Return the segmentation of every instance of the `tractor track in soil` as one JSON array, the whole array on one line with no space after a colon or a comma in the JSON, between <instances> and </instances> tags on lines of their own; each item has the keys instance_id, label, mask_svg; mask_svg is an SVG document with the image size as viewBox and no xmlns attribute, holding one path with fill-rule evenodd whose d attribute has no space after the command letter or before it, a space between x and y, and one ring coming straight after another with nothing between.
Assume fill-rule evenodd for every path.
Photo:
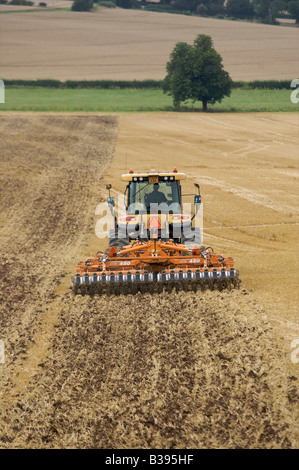
<instances>
[{"instance_id":1,"label":"tractor track in soil","mask_svg":"<svg viewBox=\"0 0 299 470\"><path fill-rule=\"evenodd\" d=\"M2 116L1 201L1 281L0 339L4 340L6 362L0 365L0 448L295 448L298 444L296 409L298 401L298 376L287 355L282 331L281 337L267 309L247 286L230 292L215 292L107 297L74 297L68 290L69 279L78 261L102 248L103 241L93 236L95 221L94 209L104 199L103 184L113 173L116 181L120 174L119 149L129 128L116 116L12 115ZM287 322L284 317L277 317L278 328L284 329ZM113 165L119 166L117 175Z\"/></svg>"}]
</instances>

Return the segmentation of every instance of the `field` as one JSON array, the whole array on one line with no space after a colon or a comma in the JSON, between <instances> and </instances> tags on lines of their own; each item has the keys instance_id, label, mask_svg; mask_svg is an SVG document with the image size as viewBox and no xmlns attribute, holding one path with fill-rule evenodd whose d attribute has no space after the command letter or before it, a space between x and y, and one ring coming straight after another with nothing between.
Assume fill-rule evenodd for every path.
<instances>
[{"instance_id":1,"label":"field","mask_svg":"<svg viewBox=\"0 0 299 470\"><path fill-rule=\"evenodd\" d=\"M58 11L54 12L47 11L28 13L0 14L0 38L3 52L1 56L1 76L3 80L12 78L29 79L54 78L62 80L73 79L163 79L165 75L165 65L176 42L183 41L191 43L199 33L211 35L216 49L222 56L224 67L230 74L233 80L282 79L297 79L299 55L298 48L298 28L257 24L196 17L119 9L104 9L91 13L85 13Z\"/></svg>"},{"instance_id":2,"label":"field","mask_svg":"<svg viewBox=\"0 0 299 470\"><path fill-rule=\"evenodd\" d=\"M109 115L4 113L1 120L2 149L1 168L1 338L5 343L6 362L0 365L1 383L0 408L0 447L8 448L298 448L298 365L291 361L291 342L299 337L296 319L298 308L298 258L296 254L298 238L298 157L298 114L284 114L204 115L198 114L164 113ZM115 197L123 190L118 176L127 167L146 168L150 166L169 170L174 164L187 173L186 192L190 192L194 181L200 182L204 205L204 244L234 257L243 282L241 289L231 292L218 292L109 298L72 297L67 287L77 262L105 247L106 241L95 236L96 207L106 196L103 184L111 181Z\"/></svg>"},{"instance_id":3,"label":"field","mask_svg":"<svg viewBox=\"0 0 299 470\"><path fill-rule=\"evenodd\" d=\"M36 111L69 112L81 111L86 112L101 112L162 111L174 111L172 98L158 89L114 89L110 90L100 89L74 89L28 88L13 88L7 87L5 93L5 104L1 105L1 111ZM210 106L210 111L235 111L239 112L262 111L299 111L299 104L291 103L291 90L256 90L237 89L232 91L231 96L226 98L222 102ZM191 101L183 104L193 111L201 111L202 107L200 102L192 103Z\"/></svg>"},{"instance_id":4,"label":"field","mask_svg":"<svg viewBox=\"0 0 299 470\"><path fill-rule=\"evenodd\" d=\"M39 6L40 0L31 0L34 4L30 7L7 4L0 4L0 13L14 13L27 11L25 12L31 12L31 13L37 10L42 11L61 9L70 9L73 2L69 0L48 0L45 2L47 6Z\"/></svg>"}]
</instances>

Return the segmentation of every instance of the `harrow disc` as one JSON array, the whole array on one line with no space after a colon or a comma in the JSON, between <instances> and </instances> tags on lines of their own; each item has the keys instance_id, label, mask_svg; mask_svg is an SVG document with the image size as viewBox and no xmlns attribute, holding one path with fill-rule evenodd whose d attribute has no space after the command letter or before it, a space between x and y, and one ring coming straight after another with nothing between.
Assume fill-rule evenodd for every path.
<instances>
[{"instance_id":1,"label":"harrow disc","mask_svg":"<svg viewBox=\"0 0 299 470\"><path fill-rule=\"evenodd\" d=\"M146 292L155 293L178 291L193 291L209 289L229 289L239 287L240 282L239 275L234 266L233 258L225 258L221 255L215 254L211 248L197 248L190 249L183 245L172 241L150 240L146 242L137 241L131 246L127 246L119 251L114 247L110 248L108 253L99 252L96 256L78 264L77 272L73 278L71 288L75 294L87 295L112 295L144 293Z\"/></svg>"},{"instance_id":2,"label":"harrow disc","mask_svg":"<svg viewBox=\"0 0 299 470\"><path fill-rule=\"evenodd\" d=\"M216 290L239 288L240 282L239 275L237 271L231 268L230 270L220 271L191 271L169 272L163 271L154 276L154 273L141 272L132 274L115 273L113 272L108 274L100 273L92 276L84 275L76 275L71 286L74 294L89 295L126 295L139 293L160 293L165 292L169 293L182 291L189 292L203 291L207 289Z\"/></svg>"}]
</instances>

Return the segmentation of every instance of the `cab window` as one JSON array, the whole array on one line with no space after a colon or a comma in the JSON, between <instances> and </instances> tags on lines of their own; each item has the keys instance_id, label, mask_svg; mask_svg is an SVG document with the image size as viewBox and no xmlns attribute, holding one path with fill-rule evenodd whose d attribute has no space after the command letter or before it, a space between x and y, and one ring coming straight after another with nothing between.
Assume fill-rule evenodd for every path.
<instances>
[{"instance_id":1,"label":"cab window","mask_svg":"<svg viewBox=\"0 0 299 470\"><path fill-rule=\"evenodd\" d=\"M129 185L128 202L128 214L136 213L136 211L143 212L149 212L151 203L161 204L165 203L168 207L171 206L171 210L175 212L180 212L179 208L180 206L178 183L175 181L163 180L163 177L160 177L158 183L149 183L148 179L144 179L143 181L131 181Z\"/></svg>"}]
</instances>

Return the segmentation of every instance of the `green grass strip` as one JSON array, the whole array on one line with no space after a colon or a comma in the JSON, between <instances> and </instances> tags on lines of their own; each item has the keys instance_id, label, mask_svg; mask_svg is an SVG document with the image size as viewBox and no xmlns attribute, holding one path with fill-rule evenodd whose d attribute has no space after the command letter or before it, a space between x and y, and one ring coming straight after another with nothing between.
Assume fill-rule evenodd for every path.
<instances>
[{"instance_id":1,"label":"green grass strip","mask_svg":"<svg viewBox=\"0 0 299 470\"><path fill-rule=\"evenodd\" d=\"M166 95L159 89L66 89L44 88L5 88L5 103L0 104L0 111L26 111L65 112L140 112L145 111L149 112L178 111L173 108L171 96ZM299 112L299 105L291 102L291 90L257 90L235 89L229 98L225 98L222 102L209 107L210 111L219 112L246 112L255 111L278 112ZM201 111L201 103L186 102L182 107L181 111Z\"/></svg>"}]
</instances>

